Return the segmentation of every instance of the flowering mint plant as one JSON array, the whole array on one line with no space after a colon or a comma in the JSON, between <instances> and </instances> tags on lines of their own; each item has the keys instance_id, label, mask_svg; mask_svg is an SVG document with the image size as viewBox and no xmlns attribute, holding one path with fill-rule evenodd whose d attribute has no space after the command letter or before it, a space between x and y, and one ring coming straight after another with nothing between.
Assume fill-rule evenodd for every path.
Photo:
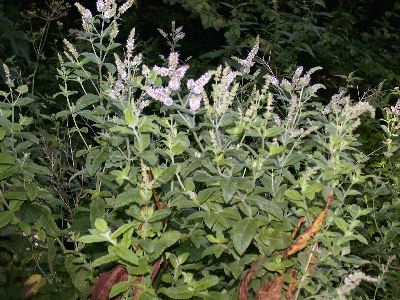
<instances>
[{"instance_id":1,"label":"flowering mint plant","mask_svg":"<svg viewBox=\"0 0 400 300\"><path fill-rule=\"evenodd\" d=\"M68 269L76 287L87 297L90 284L92 297L121 297L139 299L237 299L247 299L250 295L262 299L292 299L339 296L351 293L349 288L338 288L341 280L347 280L354 268L368 263L352 253L354 243L368 244L368 240L359 232L360 218L372 211L356 197L364 192L364 186L369 179L364 174L365 155L360 151L355 132L364 115L374 116L374 108L366 101L354 102L344 92L334 95L327 106L318 103L317 91L324 85L311 83L311 75L320 68L305 71L300 66L291 78L278 79L271 74L262 77L255 66L254 59L260 46L258 37L246 59L237 59L239 69L226 65L205 72L197 78L187 78L188 64L182 62L174 43L183 35L180 27L171 34L160 31L166 37L172 36L171 51L166 61L154 66L145 65L141 54L135 52L135 30L131 32L124 46L116 43L120 18L133 2L129 1L119 7L113 0L97 1L97 16L79 4L84 32L78 38L85 43L80 51L70 41L65 41L66 51L59 55L58 75L61 91L54 96L65 99L67 108L56 115L59 120L72 122L74 128L70 130L76 145L74 150L79 170L73 177L82 176L87 196L77 211L90 220L92 229L78 229L79 217L71 221L70 241L74 243L73 267ZM76 278L76 269L83 269L95 279L84 283ZM371 284L377 281L365 276Z\"/></svg>"}]
</instances>

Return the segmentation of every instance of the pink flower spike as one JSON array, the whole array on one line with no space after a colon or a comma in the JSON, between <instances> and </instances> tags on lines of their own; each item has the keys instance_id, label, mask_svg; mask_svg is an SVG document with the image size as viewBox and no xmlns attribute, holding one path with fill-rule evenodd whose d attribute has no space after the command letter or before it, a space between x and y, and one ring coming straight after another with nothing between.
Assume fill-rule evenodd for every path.
<instances>
[{"instance_id":1,"label":"pink flower spike","mask_svg":"<svg viewBox=\"0 0 400 300\"><path fill-rule=\"evenodd\" d=\"M200 108L201 101L202 97L200 94L192 94L189 99L189 103L190 109L193 113L194 112Z\"/></svg>"}]
</instances>

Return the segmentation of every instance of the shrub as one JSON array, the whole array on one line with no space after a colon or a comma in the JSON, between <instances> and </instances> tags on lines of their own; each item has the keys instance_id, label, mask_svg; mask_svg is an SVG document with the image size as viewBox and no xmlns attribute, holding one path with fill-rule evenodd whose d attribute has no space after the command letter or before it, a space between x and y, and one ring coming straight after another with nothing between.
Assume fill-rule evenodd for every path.
<instances>
[{"instance_id":1,"label":"shrub","mask_svg":"<svg viewBox=\"0 0 400 300\"><path fill-rule=\"evenodd\" d=\"M299 66L290 78L280 78L260 72L254 61L260 46L258 38L245 59L235 58L238 68L222 65L195 78L185 76L189 66L174 49L183 35L182 28L173 26L171 33L160 32L169 42L172 52L157 65L146 65L141 54L135 52L135 30L131 31L124 46L116 42L121 15L133 4L131 0L119 7L112 1L98 0L97 4L98 16L76 3L82 16L83 30L79 36L79 48L65 39L65 52L59 55L58 77L60 90L54 97L65 101L65 107L54 116L61 132L67 132L65 152L72 153L71 168L74 172L67 182L59 181L68 195L68 215L61 213L61 209L51 205L59 190L50 192L49 184L54 172L33 162L41 161L39 151L53 147L50 138L36 151L33 147L36 135L19 133L28 121L14 109L31 101L21 97L28 89L23 85L14 92L10 79L6 83L11 91L1 93L10 103L3 102L1 109L1 174L3 210L0 214L1 226L22 238L14 224L28 235L33 227L39 232L37 240L48 243L40 251L48 255L48 266L42 266L46 261L34 261L44 275L49 270L54 277L41 278L40 282L47 281L61 294L72 283L75 288L70 297L77 298L107 299L117 296L138 299L236 299L247 299L254 296L258 299L352 298L381 297L395 293L397 233L379 219L379 214L395 207L398 181L392 168L389 173L373 174L377 168L361 150L357 129L366 119L375 117L375 109L365 100L354 102L343 88L334 95L328 105L322 105L316 93L325 86L311 83L311 76L321 68L306 71ZM398 169L396 136L399 122L398 106L386 110L386 159ZM57 255L63 260L59 276L53 270L52 259ZM398 227L395 215L389 217L393 228ZM35 153L31 162L23 152ZM371 255L381 255L375 260Z\"/></svg>"}]
</instances>

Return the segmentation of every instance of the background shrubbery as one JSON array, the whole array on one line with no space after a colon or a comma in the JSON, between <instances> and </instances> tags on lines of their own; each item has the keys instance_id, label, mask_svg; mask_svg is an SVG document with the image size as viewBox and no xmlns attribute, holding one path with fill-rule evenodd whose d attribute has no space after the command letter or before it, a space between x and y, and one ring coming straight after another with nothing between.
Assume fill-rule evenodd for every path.
<instances>
[{"instance_id":1,"label":"background shrubbery","mask_svg":"<svg viewBox=\"0 0 400 300\"><path fill-rule=\"evenodd\" d=\"M0 8L2 82L0 109L0 294L3 299L38 298L106 299L121 296L125 299L349 299L396 299L400 297L399 283L400 101L399 83L398 14L400 3L375 1L231 1L146 1L119 3L107 0L74 5L58 0L30 7L24 2L1 1ZM19 9L26 9L21 18Z\"/></svg>"}]
</instances>

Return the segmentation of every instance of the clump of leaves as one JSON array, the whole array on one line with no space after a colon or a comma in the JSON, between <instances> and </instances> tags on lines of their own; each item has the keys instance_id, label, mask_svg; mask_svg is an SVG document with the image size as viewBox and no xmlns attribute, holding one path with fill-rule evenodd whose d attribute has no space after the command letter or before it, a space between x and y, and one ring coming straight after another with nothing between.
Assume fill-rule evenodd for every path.
<instances>
[{"instance_id":1,"label":"clump of leaves","mask_svg":"<svg viewBox=\"0 0 400 300\"><path fill-rule=\"evenodd\" d=\"M172 52L155 66L146 65L142 55L136 52L135 29L131 31L124 46L116 42L121 17L132 4L131 0L119 6L112 0L97 0L97 15L79 4L75 4L82 16L83 31L79 36L80 48L65 39L65 52L58 54L60 91L53 96L66 104L54 117L58 125L63 124L70 143L64 147L72 163L68 184L61 180L55 185L62 192L57 199L77 199L73 205L67 205L68 217L58 221L64 230L60 230L52 214L55 193L42 188L43 183L54 184L53 169L39 166L26 153L36 153L35 160L43 161L34 149L34 143L49 152L49 142L39 143L33 134L22 129L30 124L19 107L32 101L22 96L29 90L24 86L15 88L8 72L5 77L9 91L3 92L0 120L2 166L0 227L20 237L19 228L27 235L35 228L34 239L48 243L40 249L48 254L48 266L37 265L49 284L56 287L58 278L51 261L58 255L75 289L72 297L104 299L115 297L139 299L246 299L253 297L260 299L298 299L312 297L328 298L349 296L367 297L385 293L384 285L395 264L393 255L387 264L368 261L360 250L368 244L373 248L385 247L388 255L395 249L394 244L386 242L381 228L367 224L381 233L381 240L363 228L363 222L376 221L379 209L369 201L385 194L380 189L397 181L368 175L368 157L362 153L356 130L366 117L375 117L375 109L366 101L354 101L341 89L326 106L321 105L317 92L325 86L311 83L311 76L321 68L306 71L300 66L290 78L278 78L272 74L262 75L254 61L260 46L258 40L245 58L234 58L236 66L224 65L206 71L197 78L186 78L190 63L182 60L176 48L184 30L174 24L171 33L160 31L168 40ZM387 160L399 149L391 143L396 135L392 125L398 123L397 105L387 111ZM363 281L376 285L373 291L363 285ZM78 189L70 187L79 180ZM66 190L77 195L65 196Z\"/></svg>"},{"instance_id":2,"label":"clump of leaves","mask_svg":"<svg viewBox=\"0 0 400 300\"><path fill-rule=\"evenodd\" d=\"M245 59L237 59L239 69L226 65L207 71L197 79L184 79L189 65L181 62L179 54L173 49L162 65L150 66L143 64L141 53L135 53L135 30L129 35L122 56L115 41L120 17L125 10L113 3L98 1L98 17L79 4L85 32L79 38L88 44L92 52L79 52L72 43L65 41L68 51L60 57L59 75L62 91L55 96L66 99L67 109L56 114L60 120L72 120L74 134L82 141L76 150L76 155L86 160L78 174L84 177L91 199L87 202L93 227L88 233L78 232L74 233L75 249L88 262L81 266L93 270L121 265L128 273L128 280L115 284L111 294L144 299L165 296L172 299L206 298L231 299L240 295L243 300L250 294L278 299L284 291L296 298L314 295L328 296L337 291L338 281L353 269L366 263L352 254L352 243L369 243L357 229L361 224L360 217L370 213L370 209L354 200L368 178L363 173L362 154L359 149L355 130L366 112L374 117L374 109L366 102L353 103L344 92L337 93L325 108L320 104L316 93L323 85L310 83L312 75L318 68L305 72L300 66L290 79L278 79L271 74L264 77L260 85L257 70L253 74L254 60L259 46L258 41Z\"/></svg>"}]
</instances>

